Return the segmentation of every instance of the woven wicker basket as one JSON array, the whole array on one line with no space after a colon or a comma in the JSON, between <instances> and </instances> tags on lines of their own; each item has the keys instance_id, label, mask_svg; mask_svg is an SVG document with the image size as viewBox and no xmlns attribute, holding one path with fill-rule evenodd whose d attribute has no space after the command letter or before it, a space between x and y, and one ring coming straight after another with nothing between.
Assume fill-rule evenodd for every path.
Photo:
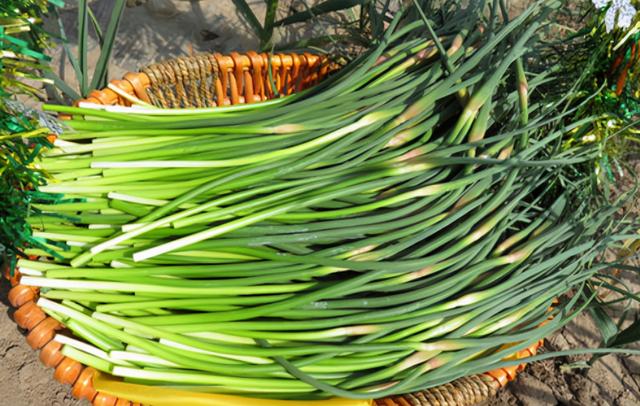
<instances>
[{"instance_id":1,"label":"woven wicker basket","mask_svg":"<svg viewBox=\"0 0 640 406\"><path fill-rule=\"evenodd\" d=\"M88 98L77 102L87 102L108 105L130 105L134 103L148 103L159 107L186 108L210 107L257 102L302 90L319 82L336 68L327 58L307 53L267 55L249 52L245 54L232 53L228 56L217 54L204 54L173 59L165 62L151 65L137 73L127 73L122 80L111 81L109 87L91 93ZM28 331L26 340L34 350L40 350L40 358L43 364L55 369L54 377L62 383L72 385L72 394L77 398L88 400L97 406L122 406L140 404L124 399L119 399L105 392L97 392L93 385L94 370L60 354L62 345L53 339L57 332L65 328L59 322L48 316L36 304L39 292L37 288L21 285L19 270L11 277L7 268L4 273L13 286L8 295L9 302L15 307L14 320L22 328ZM372 401L375 406L398 406L473 405L493 397L497 390L515 377L525 366L521 364L459 379L451 383L416 393ZM512 355L510 359L518 359L534 355L542 343L538 342L529 348ZM238 405L252 405L252 400L239 398Z\"/></svg>"},{"instance_id":2,"label":"woven wicker basket","mask_svg":"<svg viewBox=\"0 0 640 406\"><path fill-rule=\"evenodd\" d=\"M260 54L250 51L245 54L233 53L227 56L216 53L182 57L151 65L143 69L138 73L127 73L122 80L113 80L108 88L91 92L83 101L107 105L130 105L134 98L163 108L210 107L259 102L273 98L277 95L287 95L307 88L317 83L337 67L326 58L309 53L297 54Z\"/></svg>"}]
</instances>

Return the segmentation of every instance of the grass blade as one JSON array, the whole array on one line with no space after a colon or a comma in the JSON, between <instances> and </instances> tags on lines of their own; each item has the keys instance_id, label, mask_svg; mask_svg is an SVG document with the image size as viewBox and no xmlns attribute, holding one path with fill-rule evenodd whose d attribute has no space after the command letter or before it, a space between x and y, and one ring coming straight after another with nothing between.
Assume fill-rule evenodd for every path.
<instances>
[{"instance_id":1,"label":"grass blade","mask_svg":"<svg viewBox=\"0 0 640 406\"><path fill-rule=\"evenodd\" d=\"M273 31L279 0L267 0L267 8L265 16L264 25L260 37L261 42L260 45L260 49L264 50L271 47L271 40L273 35Z\"/></svg>"},{"instance_id":2,"label":"grass blade","mask_svg":"<svg viewBox=\"0 0 640 406\"><path fill-rule=\"evenodd\" d=\"M114 43L114 41L122 16L125 5L125 0L116 0L116 1L112 10L110 19L104 38L99 59L98 60L91 83L91 89L94 89L106 86L108 66Z\"/></svg>"},{"instance_id":3,"label":"grass blade","mask_svg":"<svg viewBox=\"0 0 640 406\"><path fill-rule=\"evenodd\" d=\"M367 3L370 0L328 0L316 5L307 10L295 13L287 17L276 22L274 26L283 26L306 21L320 15L332 12L344 10Z\"/></svg>"},{"instance_id":4,"label":"grass blade","mask_svg":"<svg viewBox=\"0 0 640 406\"><path fill-rule=\"evenodd\" d=\"M80 75L78 79L80 86L80 92L82 96L86 96L88 93L88 65L87 59L88 53L88 27L87 23L88 19L88 5L87 0L79 0L78 9L78 54L80 62L79 65Z\"/></svg>"},{"instance_id":5,"label":"grass blade","mask_svg":"<svg viewBox=\"0 0 640 406\"><path fill-rule=\"evenodd\" d=\"M59 29L59 33L62 44L64 51L67 56L72 67L78 79L82 76L78 60L71 51L66 34L62 20L57 9L53 8L53 13L57 21Z\"/></svg>"},{"instance_id":6,"label":"grass blade","mask_svg":"<svg viewBox=\"0 0 640 406\"><path fill-rule=\"evenodd\" d=\"M615 324L611 318L604 310L602 307L596 305L588 310L590 314L602 336L603 345L609 345L613 338L618 334L618 330Z\"/></svg>"},{"instance_id":7,"label":"grass blade","mask_svg":"<svg viewBox=\"0 0 640 406\"><path fill-rule=\"evenodd\" d=\"M263 26L262 26L246 1L247 0L233 0L234 4L240 13L242 14L246 21L251 27L254 31L255 35L262 39Z\"/></svg>"},{"instance_id":8,"label":"grass blade","mask_svg":"<svg viewBox=\"0 0 640 406\"><path fill-rule=\"evenodd\" d=\"M43 72L43 76L48 79L52 80L57 89L61 90L64 94L73 100L77 100L83 98L77 91L72 88L63 80L57 75L48 70Z\"/></svg>"},{"instance_id":9,"label":"grass blade","mask_svg":"<svg viewBox=\"0 0 640 406\"><path fill-rule=\"evenodd\" d=\"M620 332L615 338L611 344L611 346L620 346L638 342L640 339L640 319L636 320L629 326Z\"/></svg>"},{"instance_id":10,"label":"grass blade","mask_svg":"<svg viewBox=\"0 0 640 406\"><path fill-rule=\"evenodd\" d=\"M104 38L102 30L98 21L95 15L91 9L89 7L88 12L88 14L93 27L101 47L103 46L103 42Z\"/></svg>"}]
</instances>

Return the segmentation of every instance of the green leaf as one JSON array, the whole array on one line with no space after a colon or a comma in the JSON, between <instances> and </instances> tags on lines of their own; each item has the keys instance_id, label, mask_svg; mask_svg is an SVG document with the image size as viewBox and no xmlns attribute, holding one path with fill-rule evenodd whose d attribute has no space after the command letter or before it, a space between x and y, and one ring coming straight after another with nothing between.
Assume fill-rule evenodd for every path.
<instances>
[{"instance_id":1,"label":"green leaf","mask_svg":"<svg viewBox=\"0 0 640 406\"><path fill-rule=\"evenodd\" d=\"M82 98L82 96L68 85L68 84L57 75L49 71L45 71L43 74L46 78L52 80L57 88L70 98L73 100L77 100Z\"/></svg>"},{"instance_id":2,"label":"green leaf","mask_svg":"<svg viewBox=\"0 0 640 406\"><path fill-rule=\"evenodd\" d=\"M102 48L103 44L103 33L98 21L93 12L89 7L88 12L88 14L93 27L96 34L98 38L99 43Z\"/></svg>"},{"instance_id":3,"label":"green leaf","mask_svg":"<svg viewBox=\"0 0 640 406\"><path fill-rule=\"evenodd\" d=\"M60 8L64 7L65 4L63 0L48 0L48 4L49 3L57 7L61 7Z\"/></svg>"},{"instance_id":4,"label":"green leaf","mask_svg":"<svg viewBox=\"0 0 640 406\"><path fill-rule=\"evenodd\" d=\"M274 26L283 26L306 21L320 15L332 12L348 9L360 5L366 4L369 0L328 0L316 5L307 10L295 13L287 17L276 22Z\"/></svg>"},{"instance_id":5,"label":"green leaf","mask_svg":"<svg viewBox=\"0 0 640 406\"><path fill-rule=\"evenodd\" d=\"M87 0L79 0L78 9L78 52L80 76L78 79L82 96L86 96L88 93L88 64L87 60L88 54L88 27L87 23L88 19L88 5Z\"/></svg>"},{"instance_id":6,"label":"green leaf","mask_svg":"<svg viewBox=\"0 0 640 406\"><path fill-rule=\"evenodd\" d=\"M615 337L618 332L617 326L610 316L606 313L602 307L597 304L589 309L589 313L599 330L602 337L603 343L606 346L610 344L611 340Z\"/></svg>"},{"instance_id":7,"label":"green leaf","mask_svg":"<svg viewBox=\"0 0 640 406\"><path fill-rule=\"evenodd\" d=\"M270 52L268 55L267 69L268 77L268 81L273 93L274 94L276 98L280 96L279 95L273 75L272 64L272 55Z\"/></svg>"},{"instance_id":8,"label":"green leaf","mask_svg":"<svg viewBox=\"0 0 640 406\"><path fill-rule=\"evenodd\" d=\"M622 346L628 344L634 343L640 340L640 319L634 321L631 325L620 332L610 344L610 345L615 347Z\"/></svg>"},{"instance_id":9,"label":"green leaf","mask_svg":"<svg viewBox=\"0 0 640 406\"><path fill-rule=\"evenodd\" d=\"M274 50L281 52L284 51L299 51L303 49L314 49L314 51L318 52L320 48L328 44L338 41L351 41L356 42L353 36L349 35L325 35L310 38L306 38L291 42L275 46ZM324 54L328 51L322 50ZM360 43L360 45L365 45L367 44Z\"/></svg>"},{"instance_id":10,"label":"green leaf","mask_svg":"<svg viewBox=\"0 0 640 406\"><path fill-rule=\"evenodd\" d=\"M254 31L255 35L262 39L263 26L262 26L246 1L247 0L233 0L234 4L238 10L244 17L246 21L251 27Z\"/></svg>"},{"instance_id":11,"label":"green leaf","mask_svg":"<svg viewBox=\"0 0 640 406\"><path fill-rule=\"evenodd\" d=\"M91 83L91 89L94 89L106 86L109 61L111 56L115 38L122 16L124 8L126 4L125 0L116 0L114 5L101 48L100 54Z\"/></svg>"},{"instance_id":12,"label":"green leaf","mask_svg":"<svg viewBox=\"0 0 640 406\"><path fill-rule=\"evenodd\" d=\"M268 0L267 4L267 8L265 16L264 25L260 37L260 49L263 50L270 47L271 40L273 35L273 31L276 14L278 7L279 0Z\"/></svg>"},{"instance_id":13,"label":"green leaf","mask_svg":"<svg viewBox=\"0 0 640 406\"><path fill-rule=\"evenodd\" d=\"M79 80L82 75L79 64L78 60L71 51L66 34L62 20L57 10L53 8L53 13L56 19L58 24L60 37L64 51L78 79Z\"/></svg>"}]
</instances>

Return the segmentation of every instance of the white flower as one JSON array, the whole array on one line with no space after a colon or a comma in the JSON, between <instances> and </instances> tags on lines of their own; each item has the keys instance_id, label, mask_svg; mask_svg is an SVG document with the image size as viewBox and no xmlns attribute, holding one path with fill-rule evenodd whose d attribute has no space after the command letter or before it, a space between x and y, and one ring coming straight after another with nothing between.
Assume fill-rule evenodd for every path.
<instances>
[{"instance_id":1,"label":"white flower","mask_svg":"<svg viewBox=\"0 0 640 406\"><path fill-rule=\"evenodd\" d=\"M605 25L607 32L611 32L615 27L617 18L617 26L620 28L629 28L636 14L636 10L629 0L613 0L608 9L605 15ZM607 6L610 2L610 0L593 0L594 7L601 8Z\"/></svg>"},{"instance_id":2,"label":"white flower","mask_svg":"<svg viewBox=\"0 0 640 406\"><path fill-rule=\"evenodd\" d=\"M613 7L610 7L607 12L605 16L605 22L606 30L608 33L612 31L614 29L615 25L615 20L617 12L617 9Z\"/></svg>"},{"instance_id":3,"label":"white flower","mask_svg":"<svg viewBox=\"0 0 640 406\"><path fill-rule=\"evenodd\" d=\"M636 14L636 10L629 2L620 9L620 13L618 19L618 26L625 29L630 27L634 18Z\"/></svg>"}]
</instances>

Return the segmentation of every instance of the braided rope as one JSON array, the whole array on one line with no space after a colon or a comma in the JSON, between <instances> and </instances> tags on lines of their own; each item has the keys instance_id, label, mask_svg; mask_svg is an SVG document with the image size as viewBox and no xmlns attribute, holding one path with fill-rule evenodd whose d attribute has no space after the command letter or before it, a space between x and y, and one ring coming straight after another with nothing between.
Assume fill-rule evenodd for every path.
<instances>
[{"instance_id":1,"label":"braided rope","mask_svg":"<svg viewBox=\"0 0 640 406\"><path fill-rule=\"evenodd\" d=\"M146 90L151 102L158 107L171 108L213 107L217 105L214 96L214 88L219 72L218 65L211 54L199 54L194 56L174 58L160 63L154 63L140 70L149 77L150 85Z\"/></svg>"}]
</instances>

